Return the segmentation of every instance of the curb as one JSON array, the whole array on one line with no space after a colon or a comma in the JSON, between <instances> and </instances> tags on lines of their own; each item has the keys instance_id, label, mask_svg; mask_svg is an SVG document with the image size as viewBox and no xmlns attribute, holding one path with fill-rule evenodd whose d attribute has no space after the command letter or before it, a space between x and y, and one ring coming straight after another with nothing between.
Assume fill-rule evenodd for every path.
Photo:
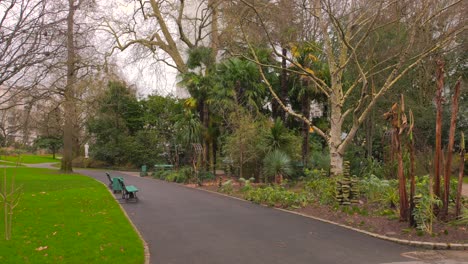
<instances>
[{"instance_id":1,"label":"curb","mask_svg":"<svg viewBox=\"0 0 468 264\"><path fill-rule=\"evenodd\" d=\"M137 228L131 220L129 216L123 207L122 204L118 203L117 203L125 216L126 217L133 228L134 229L141 240L143 244L144 250L144 258L145 256L144 264L150 264L150 253L149 248L147 243ZM111 191L106 184L100 181L97 181L102 184L103 184L110 194L115 198L114 193L111 192Z\"/></svg>"},{"instance_id":2,"label":"curb","mask_svg":"<svg viewBox=\"0 0 468 264\"><path fill-rule=\"evenodd\" d=\"M436 250L468 250L468 244L446 243L427 242L407 240L390 237L367 231L328 220L313 216L308 215L301 213L281 208L271 207L261 204L259 205L281 211L283 212L301 216L344 228L376 238L396 243L398 244L411 246L421 248ZM194 188L186 186L182 184L177 184L188 188L198 190L214 194L249 203L256 204L247 200L221 193L209 190L198 188Z\"/></svg>"}]
</instances>

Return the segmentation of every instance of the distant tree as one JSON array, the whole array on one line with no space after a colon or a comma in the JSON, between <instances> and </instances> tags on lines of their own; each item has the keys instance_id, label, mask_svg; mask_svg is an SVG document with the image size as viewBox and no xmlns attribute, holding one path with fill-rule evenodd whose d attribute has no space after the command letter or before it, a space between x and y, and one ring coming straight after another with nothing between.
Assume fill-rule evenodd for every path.
<instances>
[{"instance_id":1,"label":"distant tree","mask_svg":"<svg viewBox=\"0 0 468 264\"><path fill-rule=\"evenodd\" d=\"M62 147L63 143L63 139L59 137L47 136L41 136L37 138L36 139L34 143L34 147L39 148L47 149L51 151L54 159L56 158L56 154L58 150Z\"/></svg>"}]
</instances>

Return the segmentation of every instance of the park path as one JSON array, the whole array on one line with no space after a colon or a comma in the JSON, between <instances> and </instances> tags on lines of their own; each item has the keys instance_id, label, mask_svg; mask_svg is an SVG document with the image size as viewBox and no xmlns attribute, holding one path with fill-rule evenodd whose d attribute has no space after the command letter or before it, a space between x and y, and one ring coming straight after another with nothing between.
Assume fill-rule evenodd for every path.
<instances>
[{"instance_id":1,"label":"park path","mask_svg":"<svg viewBox=\"0 0 468 264\"><path fill-rule=\"evenodd\" d=\"M151 256L151 263L164 264L235 264L241 263L246 264L298 264L302 263L333 264L372 264L411 261L401 256L402 253L416 249L380 240L339 227L269 208L166 182L152 179L127 175L121 172L111 172L111 176L122 176L127 184L136 186L140 189L138 202L126 202L119 199L120 195L115 195L148 244ZM83 170L75 170L107 184L108 182L103 171Z\"/></svg>"}]
</instances>

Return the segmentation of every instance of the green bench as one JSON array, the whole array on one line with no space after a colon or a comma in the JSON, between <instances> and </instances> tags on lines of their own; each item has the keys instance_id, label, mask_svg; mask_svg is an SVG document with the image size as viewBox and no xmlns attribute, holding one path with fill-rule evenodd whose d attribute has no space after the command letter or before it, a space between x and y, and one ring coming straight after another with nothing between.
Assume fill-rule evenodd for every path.
<instances>
[{"instance_id":1,"label":"green bench","mask_svg":"<svg viewBox=\"0 0 468 264\"><path fill-rule=\"evenodd\" d=\"M135 186L131 185L125 185L123 179L118 179L118 181L121 187L122 191L122 199L128 200L131 199L135 199L137 202L138 200L138 196L137 198L136 194L139 190Z\"/></svg>"},{"instance_id":2,"label":"green bench","mask_svg":"<svg viewBox=\"0 0 468 264\"><path fill-rule=\"evenodd\" d=\"M118 180L121 179L123 182L123 178L121 177L111 177L109 173L107 172L105 173L109 181L108 187L111 189L112 189L113 193L120 192L122 191L122 189Z\"/></svg>"}]
</instances>

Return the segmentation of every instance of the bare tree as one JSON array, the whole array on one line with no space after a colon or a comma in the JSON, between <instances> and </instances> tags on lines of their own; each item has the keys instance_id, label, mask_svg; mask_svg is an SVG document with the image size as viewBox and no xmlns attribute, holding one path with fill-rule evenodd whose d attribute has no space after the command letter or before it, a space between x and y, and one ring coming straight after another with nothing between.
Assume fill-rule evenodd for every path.
<instances>
[{"instance_id":1,"label":"bare tree","mask_svg":"<svg viewBox=\"0 0 468 264\"><path fill-rule=\"evenodd\" d=\"M38 89L37 85L44 77L48 69L45 63L52 59L53 55L58 49L52 42L58 33L52 30L57 21L53 20L54 13L49 7L51 1L27 0L6 0L0 2L0 88L0 108L4 108L4 106L11 98L18 97L22 94L31 92L34 89Z\"/></svg>"},{"instance_id":2,"label":"bare tree","mask_svg":"<svg viewBox=\"0 0 468 264\"><path fill-rule=\"evenodd\" d=\"M189 49L202 45L207 46L211 45L214 55L219 47L218 34L212 31L218 31L218 10L219 0L207 0L189 1L188 4L185 0L175 1L160 1L152 0L146 1L138 0L130 3L126 10L131 9L131 13L122 13L117 17L106 17L101 29L111 35L115 42L111 54L117 49L122 51L132 47L144 47L138 50L144 53L146 57L151 57L157 61L176 69L179 73L184 73L188 71L185 60L185 52Z\"/></svg>"},{"instance_id":3,"label":"bare tree","mask_svg":"<svg viewBox=\"0 0 468 264\"><path fill-rule=\"evenodd\" d=\"M252 45L250 47L252 58L257 64L270 91L281 106L291 115L305 122L327 141L330 152L331 174L336 175L343 173L343 156L347 147L378 101L407 73L426 58L434 54L457 44L457 36L466 29L460 7L463 1L452 1L430 0L417 2L409 1L369 1L365 0L337 1L310 0L303 2L303 8L312 14L319 29L316 37L322 45L322 59L327 62L330 75L330 83L326 82L313 72L309 71L289 58L289 62L298 68L298 73L309 76L316 87L329 99L330 123L328 130L323 131L313 125L311 121L287 107L275 92L265 76L264 72L266 67L278 67L273 65L264 65L259 59ZM273 30L268 25L268 18L259 11L265 4L257 5L255 1L240 0L257 14L262 30L266 32L271 47L277 56L284 57L272 40L269 33ZM387 56L374 56L377 45L386 44ZM432 30L431 38L420 42L418 36L425 30ZM369 88L369 79L376 76L382 81L376 84L374 89ZM393 34L393 38L382 40L381 34L387 32ZM344 127L345 120L350 120L351 126ZM246 42L251 42L246 33ZM379 47L380 52L386 48Z\"/></svg>"}]
</instances>

